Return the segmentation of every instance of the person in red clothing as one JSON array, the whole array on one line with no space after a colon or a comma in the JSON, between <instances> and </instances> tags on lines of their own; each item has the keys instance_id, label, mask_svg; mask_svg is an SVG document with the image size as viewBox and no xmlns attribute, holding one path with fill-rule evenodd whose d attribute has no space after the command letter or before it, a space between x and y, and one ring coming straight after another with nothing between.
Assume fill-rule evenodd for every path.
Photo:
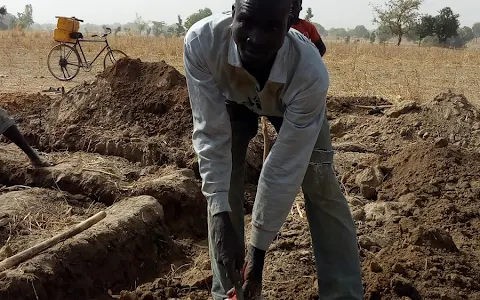
<instances>
[{"instance_id":1,"label":"person in red clothing","mask_svg":"<svg viewBox=\"0 0 480 300\"><path fill-rule=\"evenodd\" d=\"M318 49L322 57L323 57L326 52L326 47L323 41L322 41L321 37L316 28L312 23L299 17L300 13L302 9L302 0L293 0L292 3L291 16L292 14L292 23L291 27L299 31L313 42Z\"/></svg>"}]
</instances>

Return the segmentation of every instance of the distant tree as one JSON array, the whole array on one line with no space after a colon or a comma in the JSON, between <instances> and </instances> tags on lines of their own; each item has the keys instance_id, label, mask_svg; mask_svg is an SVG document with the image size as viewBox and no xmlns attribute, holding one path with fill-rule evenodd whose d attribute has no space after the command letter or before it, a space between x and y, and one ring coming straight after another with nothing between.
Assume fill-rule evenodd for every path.
<instances>
[{"instance_id":1,"label":"distant tree","mask_svg":"<svg viewBox=\"0 0 480 300\"><path fill-rule=\"evenodd\" d=\"M194 13L188 17L187 18L184 25L187 30L197 22L207 17L212 15L212 12L210 8L205 8L203 9L199 9L198 12Z\"/></svg>"},{"instance_id":2,"label":"distant tree","mask_svg":"<svg viewBox=\"0 0 480 300\"><path fill-rule=\"evenodd\" d=\"M434 35L434 32L436 24L436 18L430 15L426 14L426 15L421 16L420 20L415 26L415 30L414 32L420 45L423 39L430 36Z\"/></svg>"},{"instance_id":3,"label":"distant tree","mask_svg":"<svg viewBox=\"0 0 480 300\"><path fill-rule=\"evenodd\" d=\"M18 28L25 29L30 28L33 24L34 23L33 18L33 9L31 4L26 4L25 8L23 13L17 13L17 17L15 19L15 26L20 27Z\"/></svg>"},{"instance_id":4,"label":"distant tree","mask_svg":"<svg viewBox=\"0 0 480 300\"><path fill-rule=\"evenodd\" d=\"M327 36L328 34L328 32L321 24L313 22L312 23L316 28L318 32L321 36Z\"/></svg>"},{"instance_id":5,"label":"distant tree","mask_svg":"<svg viewBox=\"0 0 480 300\"><path fill-rule=\"evenodd\" d=\"M435 23L434 32L438 39L439 43L445 45L448 39L456 36L459 28L460 27L459 16L458 14L454 14L450 7L446 7L439 11L439 15L435 16Z\"/></svg>"},{"instance_id":6,"label":"distant tree","mask_svg":"<svg viewBox=\"0 0 480 300\"><path fill-rule=\"evenodd\" d=\"M185 27L184 27L182 18L178 14L178 22L176 24L175 32L177 36L180 36L184 34L185 32Z\"/></svg>"},{"instance_id":7,"label":"distant tree","mask_svg":"<svg viewBox=\"0 0 480 300\"><path fill-rule=\"evenodd\" d=\"M374 16L375 14L374 22L388 30L390 34L397 37L397 46L401 44L403 36L415 28L415 21L418 16L418 11L423 0L388 0L384 5L384 7L380 6L373 6Z\"/></svg>"},{"instance_id":8,"label":"distant tree","mask_svg":"<svg viewBox=\"0 0 480 300\"><path fill-rule=\"evenodd\" d=\"M344 38L348 36L349 36L349 34L347 30L343 28L330 28L332 29L328 30L328 35L331 36L339 37Z\"/></svg>"},{"instance_id":9,"label":"distant tree","mask_svg":"<svg viewBox=\"0 0 480 300\"><path fill-rule=\"evenodd\" d=\"M123 27L119 26L117 27L116 27L114 31L114 35L117 36L118 33L121 32L122 28Z\"/></svg>"},{"instance_id":10,"label":"distant tree","mask_svg":"<svg viewBox=\"0 0 480 300\"><path fill-rule=\"evenodd\" d=\"M472 28L468 27L469 26L464 26L458 30L457 35L454 37L449 39L449 44L457 48L462 48L464 47L471 41L475 38L474 35Z\"/></svg>"},{"instance_id":11,"label":"distant tree","mask_svg":"<svg viewBox=\"0 0 480 300\"><path fill-rule=\"evenodd\" d=\"M358 25L351 32L354 37L363 38L365 38L367 35L369 38L369 32L367 28L363 25Z\"/></svg>"},{"instance_id":12,"label":"distant tree","mask_svg":"<svg viewBox=\"0 0 480 300\"><path fill-rule=\"evenodd\" d=\"M371 32L369 38L370 43L374 44L373 43L375 42L376 38L376 34L375 32Z\"/></svg>"},{"instance_id":13,"label":"distant tree","mask_svg":"<svg viewBox=\"0 0 480 300\"><path fill-rule=\"evenodd\" d=\"M4 16L8 15L7 14L7 10L5 6L1 6L3 7L0 7L0 30L7 30L8 28L8 24L5 24L4 21Z\"/></svg>"},{"instance_id":14,"label":"distant tree","mask_svg":"<svg viewBox=\"0 0 480 300\"><path fill-rule=\"evenodd\" d=\"M480 22L478 22L473 24L472 28L474 35L475 39L478 39L480 36Z\"/></svg>"},{"instance_id":15,"label":"distant tree","mask_svg":"<svg viewBox=\"0 0 480 300\"><path fill-rule=\"evenodd\" d=\"M136 17L134 22L140 35L147 29L148 23L145 21L143 19L138 13L136 13Z\"/></svg>"},{"instance_id":16,"label":"distant tree","mask_svg":"<svg viewBox=\"0 0 480 300\"><path fill-rule=\"evenodd\" d=\"M388 28L384 26L379 26L379 27L376 32L376 37L377 35L380 44L383 44L393 37L393 36Z\"/></svg>"},{"instance_id":17,"label":"distant tree","mask_svg":"<svg viewBox=\"0 0 480 300\"><path fill-rule=\"evenodd\" d=\"M306 14L304 19L308 21L312 21L310 20L312 19L314 15L313 15L311 7L308 7L306 11Z\"/></svg>"},{"instance_id":18,"label":"distant tree","mask_svg":"<svg viewBox=\"0 0 480 300\"><path fill-rule=\"evenodd\" d=\"M152 32L155 37L159 37L163 32L165 27L166 27L166 23L163 21L157 22L159 21L152 21Z\"/></svg>"}]
</instances>

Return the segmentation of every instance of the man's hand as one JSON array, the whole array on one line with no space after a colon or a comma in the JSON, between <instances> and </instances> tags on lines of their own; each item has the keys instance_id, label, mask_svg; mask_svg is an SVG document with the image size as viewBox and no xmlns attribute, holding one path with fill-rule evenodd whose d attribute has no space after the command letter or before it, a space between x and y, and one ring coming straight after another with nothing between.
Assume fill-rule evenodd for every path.
<instances>
[{"instance_id":1,"label":"man's hand","mask_svg":"<svg viewBox=\"0 0 480 300\"><path fill-rule=\"evenodd\" d=\"M242 271L244 282L242 287L244 299L247 300L259 299L261 296L262 288L262 284L263 270L265 258L265 251L256 248L250 245L248 251L248 253L245 264ZM235 289L231 289L227 294L231 299L235 296Z\"/></svg>"},{"instance_id":2,"label":"man's hand","mask_svg":"<svg viewBox=\"0 0 480 300\"><path fill-rule=\"evenodd\" d=\"M214 243L214 253L217 262L225 267L228 277L233 284L241 279L239 274L244 260L244 254L245 252L239 241L238 236L234 229L228 212L222 212L212 217L212 225L211 232Z\"/></svg>"}]
</instances>

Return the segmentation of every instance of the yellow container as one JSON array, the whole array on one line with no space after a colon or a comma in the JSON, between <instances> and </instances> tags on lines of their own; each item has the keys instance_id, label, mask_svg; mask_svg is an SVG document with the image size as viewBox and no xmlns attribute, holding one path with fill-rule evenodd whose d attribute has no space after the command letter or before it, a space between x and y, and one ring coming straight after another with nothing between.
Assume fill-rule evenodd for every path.
<instances>
[{"instance_id":1,"label":"yellow container","mask_svg":"<svg viewBox=\"0 0 480 300\"><path fill-rule=\"evenodd\" d=\"M80 22L74 19L66 17L56 17L58 18L57 25L57 29L63 30L71 32L78 32L80 27Z\"/></svg>"},{"instance_id":2,"label":"yellow container","mask_svg":"<svg viewBox=\"0 0 480 300\"><path fill-rule=\"evenodd\" d=\"M76 43L76 40L71 38L70 35L72 32L68 30L65 30L59 29L58 28L54 30L54 40L58 42L72 43Z\"/></svg>"}]
</instances>

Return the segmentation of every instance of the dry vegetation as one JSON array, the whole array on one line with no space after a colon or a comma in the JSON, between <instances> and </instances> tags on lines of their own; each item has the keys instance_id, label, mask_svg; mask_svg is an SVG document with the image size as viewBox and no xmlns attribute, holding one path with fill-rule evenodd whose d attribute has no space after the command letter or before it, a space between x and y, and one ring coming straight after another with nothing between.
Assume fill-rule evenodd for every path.
<instances>
[{"instance_id":1,"label":"dry vegetation","mask_svg":"<svg viewBox=\"0 0 480 300\"><path fill-rule=\"evenodd\" d=\"M345 44L334 41L327 41L328 52L325 58L331 77L331 95L374 95L393 99L399 96L421 100L430 99L440 92L450 89L455 92L463 93L472 101L477 103L480 92L480 52L476 50L458 50L409 46L398 47L391 45L383 45L363 43L353 44ZM55 44L50 33L38 32L8 32L0 32L0 87L0 91L9 92L21 90L31 92L36 92L49 87L59 87L61 83L52 78L46 66L46 59L49 51ZM163 38L124 36L116 38L112 36L110 40L113 47L123 50L130 56L140 58L145 61L153 61L164 60L183 72L182 53L182 38ZM65 85L71 87L84 80L92 78L92 73L87 73L82 70L74 81ZM88 58L93 58L100 49L100 45L88 44L84 49ZM103 61L97 61L97 66L101 67ZM100 69L94 67L93 74Z\"/></svg>"}]
</instances>

